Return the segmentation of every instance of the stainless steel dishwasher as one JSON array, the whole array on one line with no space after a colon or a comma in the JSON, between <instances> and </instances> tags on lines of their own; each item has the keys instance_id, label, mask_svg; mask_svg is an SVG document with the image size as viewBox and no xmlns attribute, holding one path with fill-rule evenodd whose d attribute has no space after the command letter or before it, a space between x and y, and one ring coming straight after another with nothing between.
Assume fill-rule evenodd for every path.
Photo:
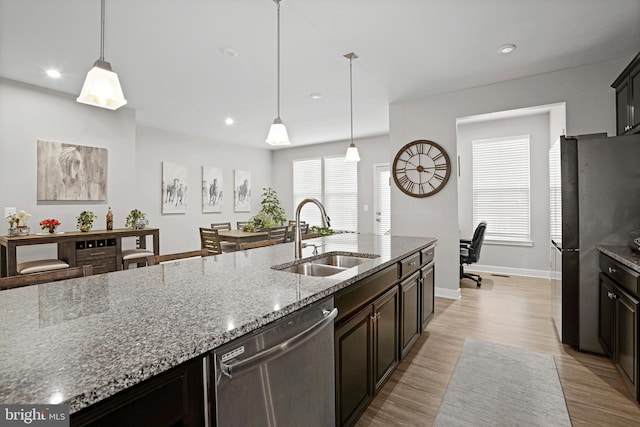
<instances>
[{"instance_id":1,"label":"stainless steel dishwasher","mask_svg":"<svg viewBox=\"0 0 640 427\"><path fill-rule=\"evenodd\" d=\"M296 426L335 426L334 322L337 312L332 297L300 310L277 321L273 324L223 346L213 351L214 388L211 412L217 427L257 426L281 427Z\"/></svg>"}]
</instances>

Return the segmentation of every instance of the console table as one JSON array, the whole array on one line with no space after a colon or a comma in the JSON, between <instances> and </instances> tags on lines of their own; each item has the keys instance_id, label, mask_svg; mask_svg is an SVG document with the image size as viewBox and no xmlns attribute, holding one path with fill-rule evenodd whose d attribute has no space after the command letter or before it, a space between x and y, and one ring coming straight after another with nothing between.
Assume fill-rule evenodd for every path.
<instances>
[{"instance_id":1,"label":"console table","mask_svg":"<svg viewBox=\"0 0 640 427\"><path fill-rule=\"evenodd\" d=\"M74 231L57 234L32 234L24 236L0 236L0 277L12 276L17 274L16 248L22 246L57 243L58 258L63 260L71 266L92 265L94 273L103 273L122 269L122 237L139 237L139 248L146 248L146 243L144 237L149 235L153 236L153 252L159 256L159 229L155 228L136 229L94 230L87 232Z\"/></svg>"}]
</instances>

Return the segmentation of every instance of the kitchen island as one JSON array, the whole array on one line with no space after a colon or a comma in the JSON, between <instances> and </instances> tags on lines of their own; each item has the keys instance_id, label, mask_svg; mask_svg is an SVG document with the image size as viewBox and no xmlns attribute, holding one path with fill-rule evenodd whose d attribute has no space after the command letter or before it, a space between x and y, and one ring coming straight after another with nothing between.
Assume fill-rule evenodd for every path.
<instances>
[{"instance_id":1,"label":"kitchen island","mask_svg":"<svg viewBox=\"0 0 640 427\"><path fill-rule=\"evenodd\" d=\"M95 404L137 384L204 355L215 348L339 291L401 261L407 256L434 245L436 240L429 238L343 234L314 239L309 242L323 245L322 252L347 252L379 255L370 261L328 277L312 277L271 269L293 260L293 243L287 244L87 277L0 292L0 403L69 403L71 414ZM313 247L305 248L304 255L310 257Z\"/></svg>"}]
</instances>

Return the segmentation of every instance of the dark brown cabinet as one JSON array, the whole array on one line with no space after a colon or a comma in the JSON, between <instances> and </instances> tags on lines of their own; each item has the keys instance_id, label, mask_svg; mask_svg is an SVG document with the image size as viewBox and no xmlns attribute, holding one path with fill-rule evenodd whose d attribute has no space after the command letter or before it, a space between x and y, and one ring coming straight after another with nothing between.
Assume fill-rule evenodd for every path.
<instances>
[{"instance_id":1,"label":"dark brown cabinet","mask_svg":"<svg viewBox=\"0 0 640 427\"><path fill-rule=\"evenodd\" d=\"M388 291L373 303L373 317L372 315L374 340L373 343L375 389L376 393L399 363L398 348L398 325L399 301L398 287L396 285Z\"/></svg>"},{"instance_id":2,"label":"dark brown cabinet","mask_svg":"<svg viewBox=\"0 0 640 427\"><path fill-rule=\"evenodd\" d=\"M601 254L600 259L600 268L603 272L599 276L599 340L604 350L614 363L626 385L636 399L640 402L639 365L639 320L638 316L639 300L637 291L640 283L640 274L625 267L613 259Z\"/></svg>"},{"instance_id":3,"label":"dark brown cabinet","mask_svg":"<svg viewBox=\"0 0 640 427\"><path fill-rule=\"evenodd\" d=\"M341 426L353 424L364 410L373 396L373 379L371 375L373 356L371 316L373 315L373 309L368 307L355 315L335 330L335 350L336 358L335 362L336 376L336 409L337 425Z\"/></svg>"},{"instance_id":4,"label":"dark brown cabinet","mask_svg":"<svg viewBox=\"0 0 640 427\"><path fill-rule=\"evenodd\" d=\"M640 55L639 53L614 82L612 86L616 91L616 129L617 135L623 135L632 134L640 132Z\"/></svg>"},{"instance_id":5,"label":"dark brown cabinet","mask_svg":"<svg viewBox=\"0 0 640 427\"><path fill-rule=\"evenodd\" d=\"M606 354L612 358L613 352L614 320L615 304L615 286L604 274L600 274L599 287L599 340Z\"/></svg>"},{"instance_id":6,"label":"dark brown cabinet","mask_svg":"<svg viewBox=\"0 0 640 427\"><path fill-rule=\"evenodd\" d=\"M421 324L421 332L425 330L428 323L433 317L434 313L434 284L435 274L434 261L431 261L421 268L421 277L419 283L421 304L420 308Z\"/></svg>"},{"instance_id":7,"label":"dark brown cabinet","mask_svg":"<svg viewBox=\"0 0 640 427\"><path fill-rule=\"evenodd\" d=\"M421 271L418 271L400 283L401 299L401 321L400 325L401 337L401 358L404 358L412 346L418 338L421 331L420 296Z\"/></svg>"},{"instance_id":8,"label":"dark brown cabinet","mask_svg":"<svg viewBox=\"0 0 640 427\"><path fill-rule=\"evenodd\" d=\"M335 322L336 415L336 425L341 427L354 425L371 400L389 377L417 340L420 334L433 315L434 287L434 245L417 252L411 254L398 262L336 293L334 302L339 314Z\"/></svg>"},{"instance_id":9,"label":"dark brown cabinet","mask_svg":"<svg viewBox=\"0 0 640 427\"><path fill-rule=\"evenodd\" d=\"M125 390L105 400L71 415L71 426L140 426L147 425L172 427L185 426L205 426L205 415L203 377L203 363L202 358L197 358Z\"/></svg>"}]
</instances>

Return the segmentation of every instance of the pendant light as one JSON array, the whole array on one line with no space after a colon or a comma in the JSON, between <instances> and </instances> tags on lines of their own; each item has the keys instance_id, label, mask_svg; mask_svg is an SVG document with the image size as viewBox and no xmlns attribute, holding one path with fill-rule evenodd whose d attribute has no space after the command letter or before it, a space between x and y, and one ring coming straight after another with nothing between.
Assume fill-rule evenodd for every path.
<instances>
[{"instance_id":1,"label":"pendant light","mask_svg":"<svg viewBox=\"0 0 640 427\"><path fill-rule=\"evenodd\" d=\"M277 6L277 116L274 120L270 128L266 141L268 144L276 146L281 145L290 145L288 134L285 126L280 117L280 0L273 0Z\"/></svg>"},{"instance_id":2,"label":"pendant light","mask_svg":"<svg viewBox=\"0 0 640 427\"><path fill-rule=\"evenodd\" d=\"M101 36L100 55L99 59L95 61L93 68L88 72L83 86L77 102L108 109L115 110L128 103L124 97L117 74L112 71L111 64L104 60L104 38L105 16L105 0L101 0Z\"/></svg>"},{"instance_id":3,"label":"pendant light","mask_svg":"<svg viewBox=\"0 0 640 427\"><path fill-rule=\"evenodd\" d=\"M351 121L350 119L351 127L351 142L347 150L345 157L345 162L359 162L360 158L357 147L355 146L353 138L353 101L352 78L352 61L359 57L353 52L343 55L345 58L349 59L350 77L350 101Z\"/></svg>"}]
</instances>

